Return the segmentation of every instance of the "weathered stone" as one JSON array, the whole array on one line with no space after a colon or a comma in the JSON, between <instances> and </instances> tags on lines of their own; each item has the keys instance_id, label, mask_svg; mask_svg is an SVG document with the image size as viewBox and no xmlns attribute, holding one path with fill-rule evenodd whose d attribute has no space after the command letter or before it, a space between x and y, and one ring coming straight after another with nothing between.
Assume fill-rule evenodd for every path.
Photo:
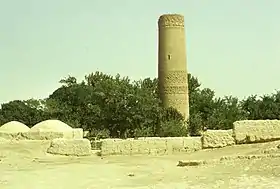
<instances>
[{"instance_id":1,"label":"weathered stone","mask_svg":"<svg viewBox=\"0 0 280 189\"><path fill-rule=\"evenodd\" d=\"M47 150L48 153L60 155L75 156L86 156L91 155L91 145L89 140L87 139L53 139L50 146Z\"/></svg>"},{"instance_id":2,"label":"weathered stone","mask_svg":"<svg viewBox=\"0 0 280 189\"><path fill-rule=\"evenodd\" d=\"M187 152L192 152L197 151L202 149L202 144L201 137L181 137L183 138L184 146L184 151Z\"/></svg>"},{"instance_id":3,"label":"weathered stone","mask_svg":"<svg viewBox=\"0 0 280 189\"><path fill-rule=\"evenodd\" d=\"M0 137L11 140L50 140L58 138L73 139L82 139L83 137L83 130L79 128L75 129L70 129L72 130L62 132L58 131L59 132L51 131L43 131L39 130L26 132L16 132L12 133L6 132L0 132Z\"/></svg>"},{"instance_id":4,"label":"weathered stone","mask_svg":"<svg viewBox=\"0 0 280 189\"><path fill-rule=\"evenodd\" d=\"M150 143L149 145L150 140L149 140L137 139L139 140L135 140L132 142L131 149L131 154L138 154L149 155L150 153L150 146L149 148Z\"/></svg>"},{"instance_id":5,"label":"weathered stone","mask_svg":"<svg viewBox=\"0 0 280 189\"><path fill-rule=\"evenodd\" d=\"M188 160L186 161L179 161L177 166L181 167L188 166L196 166L203 165L207 163L205 160Z\"/></svg>"},{"instance_id":6,"label":"weathered stone","mask_svg":"<svg viewBox=\"0 0 280 189\"><path fill-rule=\"evenodd\" d=\"M269 141L280 140L280 120L246 120L244 121L238 121L234 122L233 127L234 125L233 134L235 138L235 139L238 144L247 143L265 142Z\"/></svg>"},{"instance_id":7,"label":"weathered stone","mask_svg":"<svg viewBox=\"0 0 280 189\"><path fill-rule=\"evenodd\" d=\"M207 130L207 131L203 133L202 138L202 148L219 148L227 146L234 145L235 144L235 140L233 136L233 131L231 130Z\"/></svg>"},{"instance_id":8,"label":"weathered stone","mask_svg":"<svg viewBox=\"0 0 280 189\"><path fill-rule=\"evenodd\" d=\"M166 139L164 138L158 138L154 139L148 140L147 146L149 149L149 155L165 155L167 152ZM146 141L144 140L143 142L145 143Z\"/></svg>"},{"instance_id":9,"label":"weathered stone","mask_svg":"<svg viewBox=\"0 0 280 189\"><path fill-rule=\"evenodd\" d=\"M166 139L167 151L168 154L172 154L184 151L184 137L166 137L168 138L164 138Z\"/></svg>"},{"instance_id":10,"label":"weathered stone","mask_svg":"<svg viewBox=\"0 0 280 189\"><path fill-rule=\"evenodd\" d=\"M98 141L92 141L92 149L100 149L102 155L134 155L138 154L147 155L160 155L173 154L179 152L193 152L201 149L201 141L200 137L169 137L165 138L155 137L141 137L137 139L128 139L124 140L118 139L105 139Z\"/></svg>"},{"instance_id":11,"label":"weathered stone","mask_svg":"<svg viewBox=\"0 0 280 189\"><path fill-rule=\"evenodd\" d=\"M124 155L131 155L131 142L132 144L131 140L122 140L117 143L117 148L119 152L119 154Z\"/></svg>"},{"instance_id":12,"label":"weathered stone","mask_svg":"<svg viewBox=\"0 0 280 189\"><path fill-rule=\"evenodd\" d=\"M104 155L115 155L120 154L120 151L118 145L119 142L123 140L121 139L102 139L100 140L101 142L101 154Z\"/></svg>"}]
</instances>

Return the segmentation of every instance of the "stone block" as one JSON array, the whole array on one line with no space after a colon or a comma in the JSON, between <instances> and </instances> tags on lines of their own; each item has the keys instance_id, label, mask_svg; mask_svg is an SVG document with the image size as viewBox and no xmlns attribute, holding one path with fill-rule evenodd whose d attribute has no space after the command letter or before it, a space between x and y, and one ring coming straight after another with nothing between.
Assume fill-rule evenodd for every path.
<instances>
[{"instance_id":1,"label":"stone block","mask_svg":"<svg viewBox=\"0 0 280 189\"><path fill-rule=\"evenodd\" d=\"M131 148L131 144L133 140L128 139L126 140L117 141L117 149L120 155L132 155L131 152L132 152Z\"/></svg>"},{"instance_id":2,"label":"stone block","mask_svg":"<svg viewBox=\"0 0 280 189\"><path fill-rule=\"evenodd\" d=\"M165 138L157 137L141 137L137 139L128 139L124 140L120 139L103 139L99 141L92 141L92 149L100 149L102 155L134 155L138 154L145 155L161 155L172 154L182 152L193 152L202 149L201 138L199 137L169 137Z\"/></svg>"},{"instance_id":3,"label":"stone block","mask_svg":"<svg viewBox=\"0 0 280 189\"><path fill-rule=\"evenodd\" d=\"M235 140L233 136L233 132L230 128L230 130L207 130L207 131L203 133L202 138L202 148L219 148L227 146L230 146L235 144Z\"/></svg>"},{"instance_id":4,"label":"stone block","mask_svg":"<svg viewBox=\"0 0 280 189\"><path fill-rule=\"evenodd\" d=\"M100 140L101 142L101 155L119 155L121 153L119 147L119 143L123 140L121 139L102 139Z\"/></svg>"},{"instance_id":5,"label":"stone block","mask_svg":"<svg viewBox=\"0 0 280 189\"><path fill-rule=\"evenodd\" d=\"M202 142L201 137L181 137L183 138L184 146L184 152L194 152L202 149Z\"/></svg>"},{"instance_id":6,"label":"stone block","mask_svg":"<svg viewBox=\"0 0 280 189\"><path fill-rule=\"evenodd\" d=\"M166 139L164 138L156 138L154 139L145 139L149 142L147 143L149 150L149 155L163 155L167 154L167 146Z\"/></svg>"},{"instance_id":7,"label":"stone block","mask_svg":"<svg viewBox=\"0 0 280 189\"><path fill-rule=\"evenodd\" d=\"M166 140L167 154L172 154L184 151L184 138L182 137L167 137L165 138Z\"/></svg>"},{"instance_id":8,"label":"stone block","mask_svg":"<svg viewBox=\"0 0 280 189\"><path fill-rule=\"evenodd\" d=\"M50 146L47 150L47 154L48 153L59 155L76 156L86 156L91 155L91 145L89 140L87 139L65 139L61 138L59 139L53 139L51 142Z\"/></svg>"},{"instance_id":9,"label":"stone block","mask_svg":"<svg viewBox=\"0 0 280 189\"><path fill-rule=\"evenodd\" d=\"M234 125L233 132L233 136L235 137L236 143L240 144L249 143L265 142L277 140L280 140L280 120L245 120L243 121L238 121L234 122L233 127Z\"/></svg>"},{"instance_id":10,"label":"stone block","mask_svg":"<svg viewBox=\"0 0 280 189\"><path fill-rule=\"evenodd\" d=\"M139 154L148 155L150 154L149 141L150 140L137 139L132 141L131 142L131 154Z\"/></svg>"}]
</instances>

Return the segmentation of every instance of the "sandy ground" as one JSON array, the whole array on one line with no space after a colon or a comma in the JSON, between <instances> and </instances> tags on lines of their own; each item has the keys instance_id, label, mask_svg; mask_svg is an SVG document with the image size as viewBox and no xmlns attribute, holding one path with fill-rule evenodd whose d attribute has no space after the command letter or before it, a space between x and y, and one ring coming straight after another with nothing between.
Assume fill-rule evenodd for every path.
<instances>
[{"instance_id":1,"label":"sandy ground","mask_svg":"<svg viewBox=\"0 0 280 189\"><path fill-rule=\"evenodd\" d=\"M280 143L276 142L269 143L237 146L214 150L205 150L190 154L181 154L169 156L113 156L100 158L96 156L86 157L71 157L55 156L43 153L50 143L47 141L20 141L16 142L0 142L0 189L91 189L105 189L109 188L124 189L132 188L141 189L155 188L166 189L189 189L220 188L224 189L233 188L239 189L262 188L266 189L273 188L280 189L280 158L268 158L248 160L235 160L225 161L192 167L178 167L177 165L179 160L209 160L218 159L222 156L242 155L251 154L263 154L263 150L268 150Z\"/></svg>"}]
</instances>

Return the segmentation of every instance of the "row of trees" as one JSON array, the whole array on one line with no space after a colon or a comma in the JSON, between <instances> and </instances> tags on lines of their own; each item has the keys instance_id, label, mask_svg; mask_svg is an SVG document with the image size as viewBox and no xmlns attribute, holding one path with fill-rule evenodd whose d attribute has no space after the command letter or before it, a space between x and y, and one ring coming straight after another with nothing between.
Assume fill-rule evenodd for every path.
<instances>
[{"instance_id":1,"label":"row of trees","mask_svg":"<svg viewBox=\"0 0 280 189\"><path fill-rule=\"evenodd\" d=\"M23 101L17 100L2 104L0 111L0 125L13 120L19 121L30 126L47 119L58 119L74 127L81 127L86 130L89 130L93 136L110 137L120 137L159 136L170 136L199 135L203 127L210 129L228 129L232 128L233 122L237 120L252 119L280 119L280 92L270 95L266 95L258 99L257 96L251 96L244 100L240 101L236 98L231 96L227 96L222 98L216 98L214 91L208 88L202 88L197 78L190 74L188 75L190 102L190 118L188 123L184 123L183 118L180 113L171 108L166 109L162 107L158 93L157 79L153 79L147 78L143 80L135 81L130 81L127 77L113 76L97 72L85 76L84 80L79 83L75 77L69 76L60 81L61 87L57 88L47 99L31 99ZM188 125L188 130L184 129L186 124Z\"/></svg>"}]
</instances>

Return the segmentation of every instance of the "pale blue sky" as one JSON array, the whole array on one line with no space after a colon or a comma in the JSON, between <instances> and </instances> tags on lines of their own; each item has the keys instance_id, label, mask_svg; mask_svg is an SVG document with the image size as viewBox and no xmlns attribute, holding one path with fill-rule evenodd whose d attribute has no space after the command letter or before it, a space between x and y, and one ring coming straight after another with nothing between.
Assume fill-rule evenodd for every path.
<instances>
[{"instance_id":1,"label":"pale blue sky","mask_svg":"<svg viewBox=\"0 0 280 189\"><path fill-rule=\"evenodd\" d=\"M229 95L237 96L242 98L251 94L262 94L275 92L279 88L280 78L280 0L274 0L149 0L137 1L133 0L11 0L0 0L0 103L16 99L41 98L47 97L51 93L59 86L58 81L69 74L75 76L79 79L83 79L84 75L97 70L112 74L118 73L136 79L147 77L155 77L157 73L157 19L161 14L170 13L179 13L184 15L186 25L188 66L189 72L198 77L204 86L215 90L218 96Z\"/></svg>"}]
</instances>

